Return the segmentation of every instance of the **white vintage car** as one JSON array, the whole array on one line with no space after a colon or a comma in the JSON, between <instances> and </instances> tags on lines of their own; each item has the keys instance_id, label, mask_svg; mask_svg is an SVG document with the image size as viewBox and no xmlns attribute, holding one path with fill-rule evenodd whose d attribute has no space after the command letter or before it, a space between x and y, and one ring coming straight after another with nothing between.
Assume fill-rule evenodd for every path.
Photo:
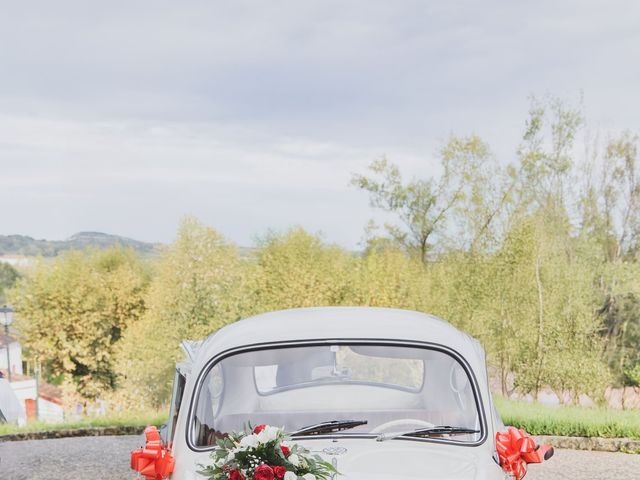
<instances>
[{"instance_id":1,"label":"white vintage car","mask_svg":"<svg viewBox=\"0 0 640 480\"><path fill-rule=\"evenodd\" d=\"M499 465L496 450L496 433L504 428L494 407L489 389L483 348L477 341L440 319L420 313L393 309L358 307L328 307L280 311L259 315L224 327L203 341L184 343L188 358L177 366L170 417L162 438L175 460L170 478L181 480L202 480L199 465L211 463L210 455L216 447L216 441L231 432L244 430L247 425L266 424L281 427L292 435L292 440L334 465L345 480L460 479L510 479Z\"/></svg>"}]
</instances>

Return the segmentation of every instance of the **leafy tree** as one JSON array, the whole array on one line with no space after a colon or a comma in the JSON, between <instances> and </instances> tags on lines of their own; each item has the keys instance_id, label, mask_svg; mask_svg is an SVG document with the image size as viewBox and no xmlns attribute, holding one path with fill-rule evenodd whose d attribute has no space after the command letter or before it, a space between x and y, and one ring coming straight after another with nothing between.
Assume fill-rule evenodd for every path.
<instances>
[{"instance_id":1,"label":"leafy tree","mask_svg":"<svg viewBox=\"0 0 640 480\"><path fill-rule=\"evenodd\" d=\"M547 212L537 215L517 224L507 237L504 246L489 262L492 273L487 278L487 284L494 293L494 298L486 296L487 302L482 310L486 311L482 323L488 330L488 335L479 334L499 370L503 393L508 395L514 388L536 395L545 385L555 389L563 399L563 392L572 392L575 399L581 393L590 393L600 397L608 380L607 370L601 359L603 345L597 334L600 324L594 313L597 307L598 296L593 282L598 266L597 255L579 251L595 247L579 245L567 233L567 223L560 218L552 220Z\"/></svg>"},{"instance_id":2,"label":"leafy tree","mask_svg":"<svg viewBox=\"0 0 640 480\"><path fill-rule=\"evenodd\" d=\"M20 275L16 269L11 265L7 263L0 262L0 305L6 303L6 299L5 292L11 288L16 282L19 279Z\"/></svg>"},{"instance_id":3,"label":"leafy tree","mask_svg":"<svg viewBox=\"0 0 640 480\"><path fill-rule=\"evenodd\" d=\"M640 286L638 279L640 275L640 265L626 261L607 264L601 276L601 287L603 294L602 306L598 312L603 321L601 335L605 342L604 358L613 374L615 384L624 388L636 385L635 377L632 373L640 361Z\"/></svg>"},{"instance_id":4,"label":"leafy tree","mask_svg":"<svg viewBox=\"0 0 640 480\"><path fill-rule=\"evenodd\" d=\"M620 258L623 253L637 247L637 234L640 227L640 183L637 147L638 136L625 131L619 138L613 139L608 143L605 158L603 177L603 191L605 226L610 234L616 238L616 245L612 260Z\"/></svg>"},{"instance_id":5,"label":"leafy tree","mask_svg":"<svg viewBox=\"0 0 640 480\"><path fill-rule=\"evenodd\" d=\"M175 363L181 356L179 344L183 340L197 340L205 337L223 326L253 313L256 308L253 295L255 274L254 268L241 260L237 248L229 243L216 231L203 225L193 218L186 218L181 224L176 241L162 253L147 298L147 310L143 318L130 327L118 347L118 372L125 391L142 405L160 405L168 399Z\"/></svg>"},{"instance_id":6,"label":"leafy tree","mask_svg":"<svg viewBox=\"0 0 640 480\"><path fill-rule=\"evenodd\" d=\"M324 245L320 237L310 234L299 228L294 228L283 234L271 233L261 240L256 256L258 271L257 303L260 309L265 311L289 308L346 304L351 294L352 287L349 276L356 260L337 246Z\"/></svg>"},{"instance_id":7,"label":"leafy tree","mask_svg":"<svg viewBox=\"0 0 640 480\"><path fill-rule=\"evenodd\" d=\"M403 179L398 167L384 158L373 162L369 168L371 176L357 174L352 177L352 184L369 193L370 202L373 207L395 214L400 224L387 223L385 227L388 235L408 252L416 255L425 262L433 244L434 237L446 237L449 217L453 215L455 208L465 200L476 207L469 210L477 214L481 211L483 215L474 217L472 237L471 241L476 241L478 236L489 226L494 212L490 207L487 213L482 192L487 184L487 175L490 169L485 169L491 157L488 146L476 134L469 137L452 137L440 152L441 176L407 181Z\"/></svg>"},{"instance_id":8,"label":"leafy tree","mask_svg":"<svg viewBox=\"0 0 640 480\"><path fill-rule=\"evenodd\" d=\"M636 362L633 366L626 369L625 374L627 378L627 383L634 387L640 387L640 362Z\"/></svg>"},{"instance_id":9,"label":"leafy tree","mask_svg":"<svg viewBox=\"0 0 640 480\"><path fill-rule=\"evenodd\" d=\"M601 247L602 265L596 276L599 300L598 318L602 321L601 334L605 342L604 358L612 373L615 384L623 387L634 386L633 375L628 375L640 358L638 354L640 319L640 292L637 280L639 273L637 260L638 242L638 229L640 225L640 181L638 177L638 157L637 150L638 136L627 131L609 138L602 153L594 152L592 164L599 164L599 168L589 167L595 171L580 199L582 210L581 235L598 243Z\"/></svg>"},{"instance_id":10,"label":"leafy tree","mask_svg":"<svg viewBox=\"0 0 640 480\"><path fill-rule=\"evenodd\" d=\"M561 209L565 207L566 195L570 192L567 187L575 162L573 155L575 139L584 121L581 108L577 108L558 98L550 97L543 100L531 96L531 105L522 140L517 152L519 163L519 179L520 207L529 213L544 205L551 205Z\"/></svg>"},{"instance_id":11,"label":"leafy tree","mask_svg":"<svg viewBox=\"0 0 640 480\"><path fill-rule=\"evenodd\" d=\"M31 275L21 278L8 296L15 307L19 330L31 357L39 357L52 376L62 375L72 382L80 395L86 398L96 398L103 392L115 388L117 384L114 369L114 347L126 329L137 322L145 310L144 297L148 283L148 271L132 250L116 247L102 251L70 252L50 262L40 261Z\"/></svg>"},{"instance_id":12,"label":"leafy tree","mask_svg":"<svg viewBox=\"0 0 640 480\"><path fill-rule=\"evenodd\" d=\"M350 283L352 287L351 297L349 303L359 305L402 308L414 310L424 310L424 292L428 283L423 263L417 258L408 256L405 252L397 248L390 247L388 248L372 250L368 254L354 262Z\"/></svg>"},{"instance_id":13,"label":"leafy tree","mask_svg":"<svg viewBox=\"0 0 640 480\"><path fill-rule=\"evenodd\" d=\"M441 153L443 176L405 182L398 168L384 160L371 165L372 176L355 175L352 182L369 193L372 206L396 214L401 224L386 226L391 240L426 261L421 302L406 302L438 314L478 337L487 345L491 359L500 372L504 393L510 393L514 388L535 394L544 386L573 393L598 391L609 378L601 358L603 344L597 333L601 328L601 318L597 315L600 293L598 280L603 268L603 259L597 254L597 244L590 233L577 235L570 220L575 205L573 179L576 172L575 142L584 122L581 110L557 98L549 97L542 100L533 98L515 165L500 166L494 162L488 146L476 136L452 137ZM608 156L619 158L628 184L631 177L629 164L634 152L626 141L609 148ZM369 251L383 251L389 248L388 243L374 238ZM591 210L599 211L599 191L592 189ZM442 247L433 250L434 239Z\"/></svg>"}]
</instances>

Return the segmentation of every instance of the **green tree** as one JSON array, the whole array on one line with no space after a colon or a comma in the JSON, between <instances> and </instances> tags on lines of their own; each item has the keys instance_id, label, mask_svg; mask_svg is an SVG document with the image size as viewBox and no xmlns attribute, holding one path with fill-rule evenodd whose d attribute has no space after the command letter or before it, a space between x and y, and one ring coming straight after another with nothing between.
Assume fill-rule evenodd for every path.
<instances>
[{"instance_id":1,"label":"green tree","mask_svg":"<svg viewBox=\"0 0 640 480\"><path fill-rule=\"evenodd\" d=\"M598 243L601 248L603 263L597 277L600 300L599 317L603 322L601 333L605 343L604 357L612 372L615 384L622 387L635 386L633 376L627 375L640 360L638 349L640 342L640 291L637 279L640 272L638 265L638 230L640 226L640 180L638 176L638 136L626 131L608 139L604 150L599 157L595 151L592 161L594 165L599 161L599 168L589 167L596 172L585 189L580 200L582 209L581 235Z\"/></svg>"},{"instance_id":2,"label":"green tree","mask_svg":"<svg viewBox=\"0 0 640 480\"><path fill-rule=\"evenodd\" d=\"M20 275L16 269L11 265L7 263L0 262L0 304L6 303L6 291L10 289L16 282L19 279Z\"/></svg>"},{"instance_id":3,"label":"green tree","mask_svg":"<svg viewBox=\"0 0 640 480\"><path fill-rule=\"evenodd\" d=\"M466 211L473 214L468 216L471 229L469 242L475 242L486 231L495 215L494 205L487 205L488 196L483 196L481 192L486 192L491 168L487 168L491 158L488 145L475 135L467 137L452 137L440 152L440 176L421 179L404 180L398 167L384 158L373 162L370 166L371 176L357 174L352 177L352 184L369 193L370 202L372 206L395 215L400 223L387 223L384 227L392 240L425 262L433 246L434 238L442 239L447 237L450 225L448 221L460 204L466 201L470 206Z\"/></svg>"},{"instance_id":4,"label":"green tree","mask_svg":"<svg viewBox=\"0 0 640 480\"><path fill-rule=\"evenodd\" d=\"M260 309L265 311L289 308L345 304L351 296L352 286L350 282L350 273L353 268L355 259L338 247L324 244L319 236L309 234L301 228L294 228L283 234L271 233L261 240L256 256L258 271L257 303Z\"/></svg>"},{"instance_id":5,"label":"green tree","mask_svg":"<svg viewBox=\"0 0 640 480\"><path fill-rule=\"evenodd\" d=\"M612 372L615 385L625 388L638 386L635 377L632 373L640 362L640 285L640 267L637 263L617 261L612 263L607 263L600 277L602 297L599 314L603 321L601 333L605 343L604 358Z\"/></svg>"},{"instance_id":6,"label":"green tree","mask_svg":"<svg viewBox=\"0 0 640 480\"><path fill-rule=\"evenodd\" d=\"M425 268L422 262L415 257L408 256L406 252L397 248L390 247L372 250L366 255L357 259L353 268L350 281L353 290L349 303L356 305L402 308L414 310L424 310L424 292L426 288L428 279L425 275Z\"/></svg>"},{"instance_id":7,"label":"green tree","mask_svg":"<svg viewBox=\"0 0 640 480\"><path fill-rule=\"evenodd\" d=\"M640 177L637 148L638 136L625 131L619 138L612 139L608 144L605 156L605 163L603 185L604 213L607 231L615 237L616 243L613 260L632 250L638 248L638 230L640 226Z\"/></svg>"},{"instance_id":8,"label":"green tree","mask_svg":"<svg viewBox=\"0 0 640 480\"><path fill-rule=\"evenodd\" d=\"M19 331L31 357L38 357L52 375L62 375L73 384L80 395L86 398L94 398L116 387L116 375L114 371L114 349L126 329L137 322L145 310L144 298L148 282L148 272L133 250L115 247L103 251L70 252L49 262L39 261L31 275L22 278L9 293L9 297L15 308Z\"/></svg>"},{"instance_id":9,"label":"green tree","mask_svg":"<svg viewBox=\"0 0 640 480\"><path fill-rule=\"evenodd\" d=\"M517 151L519 162L519 207L529 213L548 204L561 209L565 207L566 197L569 192L567 185L575 165L573 154L575 141L584 121L581 107L575 107L558 98L548 97L542 100L532 96L529 114L521 143Z\"/></svg>"},{"instance_id":10,"label":"green tree","mask_svg":"<svg viewBox=\"0 0 640 480\"><path fill-rule=\"evenodd\" d=\"M181 356L180 347L181 340L199 340L214 332L221 327L255 312L255 266L241 260L237 248L225 240L219 233L191 218L186 218L181 224L176 241L165 249L161 256L146 300L148 308L143 318L129 328L118 348L118 372L125 392L142 404L157 406L168 400L175 363Z\"/></svg>"}]
</instances>

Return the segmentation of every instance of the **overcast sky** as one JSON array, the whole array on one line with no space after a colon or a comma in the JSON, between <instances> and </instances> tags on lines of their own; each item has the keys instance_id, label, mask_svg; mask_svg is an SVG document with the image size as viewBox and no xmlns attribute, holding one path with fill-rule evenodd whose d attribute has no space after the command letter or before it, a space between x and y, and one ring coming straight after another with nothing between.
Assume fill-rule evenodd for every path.
<instances>
[{"instance_id":1,"label":"overcast sky","mask_svg":"<svg viewBox=\"0 0 640 480\"><path fill-rule=\"evenodd\" d=\"M0 26L0 234L22 233L40 238L62 239L82 230L103 231L149 241L171 242L181 217L192 214L243 246L269 228L282 229L295 225L322 232L327 240L355 249L371 214L366 195L349 186L350 176L385 154L409 175L430 175L434 170L436 152L450 134L478 133L485 138L502 161L510 161L526 116L529 95L550 93L575 101L583 91L588 121L597 129L640 128L640 3L624 1L482 1L238 1L32 1L3 2Z\"/></svg>"}]
</instances>

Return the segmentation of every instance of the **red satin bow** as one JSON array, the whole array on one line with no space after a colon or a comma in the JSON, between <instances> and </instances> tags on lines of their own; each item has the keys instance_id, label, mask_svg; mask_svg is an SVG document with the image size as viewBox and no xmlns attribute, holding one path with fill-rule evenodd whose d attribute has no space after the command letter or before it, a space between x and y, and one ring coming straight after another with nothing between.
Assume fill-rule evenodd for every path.
<instances>
[{"instance_id":1,"label":"red satin bow","mask_svg":"<svg viewBox=\"0 0 640 480\"><path fill-rule=\"evenodd\" d=\"M156 426L147 426L144 432L146 439L146 444L142 449L131 451L131 468L144 476L145 480L162 480L168 477L173 471L175 464L175 460L169 451L163 447L161 438Z\"/></svg>"},{"instance_id":2,"label":"red satin bow","mask_svg":"<svg viewBox=\"0 0 640 480\"><path fill-rule=\"evenodd\" d=\"M527 463L539 463L550 458L553 454L553 447L550 445L536 446L535 440L524 431L509 426L506 432L500 432L496 434L496 449L500 460L500 464L505 472L514 476L517 480L521 480L527 474Z\"/></svg>"}]
</instances>

